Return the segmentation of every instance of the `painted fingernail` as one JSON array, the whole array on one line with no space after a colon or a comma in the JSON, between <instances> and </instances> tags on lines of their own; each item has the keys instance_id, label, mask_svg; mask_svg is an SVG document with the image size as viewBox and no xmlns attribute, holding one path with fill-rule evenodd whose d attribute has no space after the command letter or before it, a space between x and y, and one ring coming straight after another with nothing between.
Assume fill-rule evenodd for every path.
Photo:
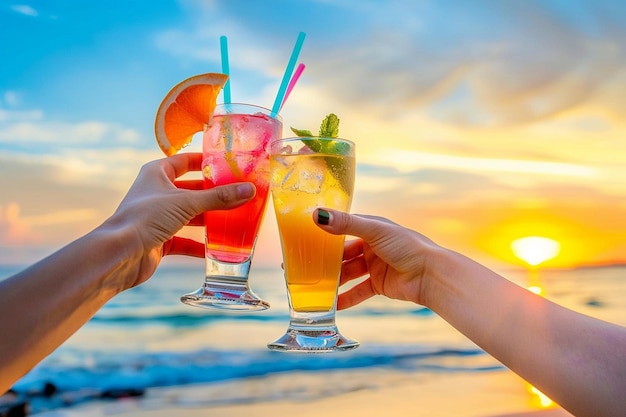
<instances>
[{"instance_id":1,"label":"painted fingernail","mask_svg":"<svg viewBox=\"0 0 626 417\"><path fill-rule=\"evenodd\" d=\"M330 213L327 211L322 209L318 209L318 213L317 220L318 224L324 225L328 225L330 220Z\"/></svg>"},{"instance_id":2,"label":"painted fingernail","mask_svg":"<svg viewBox=\"0 0 626 417\"><path fill-rule=\"evenodd\" d=\"M242 199L248 198L253 196L254 194L254 187L251 185L253 184L246 183L238 185L236 192L237 190L237 196Z\"/></svg>"}]
</instances>

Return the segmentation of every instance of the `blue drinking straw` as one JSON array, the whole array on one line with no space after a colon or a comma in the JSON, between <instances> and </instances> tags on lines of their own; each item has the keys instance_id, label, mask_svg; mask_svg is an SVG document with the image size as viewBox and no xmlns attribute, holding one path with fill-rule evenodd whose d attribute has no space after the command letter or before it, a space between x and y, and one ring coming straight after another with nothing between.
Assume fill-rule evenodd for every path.
<instances>
[{"instance_id":1,"label":"blue drinking straw","mask_svg":"<svg viewBox=\"0 0 626 417\"><path fill-rule=\"evenodd\" d=\"M231 103L230 78L229 64L228 57L228 53L227 36L221 36L220 39L221 63L222 63L222 73L229 77L225 84L223 89L224 93L224 103Z\"/></svg>"},{"instance_id":2,"label":"blue drinking straw","mask_svg":"<svg viewBox=\"0 0 626 417\"><path fill-rule=\"evenodd\" d=\"M289 61L284 73L282 81L275 100L274 104L272 108L272 117L275 117L278 113L280 109L290 79L293 72L306 35L304 32L300 32L297 39Z\"/></svg>"}]
</instances>

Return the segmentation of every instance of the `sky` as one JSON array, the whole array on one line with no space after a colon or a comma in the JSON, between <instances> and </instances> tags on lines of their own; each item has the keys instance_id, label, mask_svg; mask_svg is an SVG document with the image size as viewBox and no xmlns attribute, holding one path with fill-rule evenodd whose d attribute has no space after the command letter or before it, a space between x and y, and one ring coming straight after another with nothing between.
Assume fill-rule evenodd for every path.
<instances>
[{"instance_id":1,"label":"sky","mask_svg":"<svg viewBox=\"0 0 626 417\"><path fill-rule=\"evenodd\" d=\"M562 267L626 262L626 41L626 2L603 0L449 0L393 1L267 0L260 2L237 0L181 0L108 2L1 0L0 9L0 264L29 264L93 229L112 214L144 162L163 157L153 136L154 117L159 104L171 87L194 74L220 71L219 36L228 36L233 100L271 107L299 31L307 34L299 60L307 68L282 111L286 136L291 126L315 131L326 114L333 112L341 117L340 136L357 142L357 178L352 212L384 216L488 265L524 265L510 248L514 240L534 235L558 241L561 252L542 266ZM274 265L280 262L279 241L271 205L258 241L254 264Z\"/></svg>"}]
</instances>

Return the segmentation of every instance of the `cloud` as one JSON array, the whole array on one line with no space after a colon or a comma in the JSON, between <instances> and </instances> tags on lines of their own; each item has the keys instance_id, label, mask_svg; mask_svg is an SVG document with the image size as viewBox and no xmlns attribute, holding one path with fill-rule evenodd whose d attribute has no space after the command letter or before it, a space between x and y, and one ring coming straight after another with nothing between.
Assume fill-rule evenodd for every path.
<instances>
[{"instance_id":1,"label":"cloud","mask_svg":"<svg viewBox=\"0 0 626 417\"><path fill-rule=\"evenodd\" d=\"M35 235L27 221L26 221L20 217L20 206L15 202L10 202L4 206L0 204L0 245L5 246L19 246L27 244L37 243L39 239Z\"/></svg>"},{"instance_id":2,"label":"cloud","mask_svg":"<svg viewBox=\"0 0 626 417\"><path fill-rule=\"evenodd\" d=\"M584 105L603 107L608 112L626 106L626 87L623 82L626 63L626 37L616 24L616 17L603 14L603 4L586 3L587 9L575 16L584 23L573 22L561 13L536 2L510 3L489 2L491 9L488 15L473 2L466 5L444 1L438 3L438 7L397 2L388 4L383 12L371 16L371 27L346 36L341 42L327 40L308 51L312 64L307 75L315 78L315 84L333 94L333 100L348 102L367 111L392 117L400 109L427 114L430 119L451 125L465 127L485 127L514 126L538 121ZM597 26L598 30L591 36L582 29L584 24ZM623 94L613 94L612 101L602 98L615 88ZM390 24L392 15L398 17Z\"/></svg>"},{"instance_id":3,"label":"cloud","mask_svg":"<svg viewBox=\"0 0 626 417\"><path fill-rule=\"evenodd\" d=\"M7 155L0 155L0 175L6 175L5 181L0 180L0 185L5 184L1 189L19 191L14 185L20 182L36 181L37 176L45 175L46 180L53 183L52 188L66 187L75 188L74 192L83 192L85 196L93 193L83 188L105 189L111 192L124 192L129 188L142 165L149 161L163 157L158 149L145 151L129 148L91 149L77 149L67 148L56 153L14 152ZM19 192L27 193L28 189Z\"/></svg>"},{"instance_id":4,"label":"cloud","mask_svg":"<svg viewBox=\"0 0 626 417\"><path fill-rule=\"evenodd\" d=\"M389 2L383 10L372 13L372 5L367 2L348 11L337 5L334 13L344 14L345 19L368 21L369 25L355 25L351 31L340 34L340 39L315 31L310 35L316 42L306 44L303 52L309 62L305 77L329 102L347 104L368 113L393 118L403 113L423 114L431 120L451 126L485 128L523 125L545 120L578 108L595 109L597 119L608 126L623 125L623 118L619 118L626 106L626 53L626 38L617 25L615 16L606 12L604 3L584 3L584 11L566 13L535 2L521 4L482 2L491 5L490 15L485 16L482 8L444 1L437 7L403 2ZM237 47L230 51L241 51L241 55L231 58L231 66L238 65L279 77L282 67L259 66L259 62L284 62L278 57L267 59L276 53L276 48L266 48L260 40L247 37L246 22L229 15L229 20L222 22L224 32L207 31L203 22L188 30L181 29L168 49L181 53L205 50L216 60L218 51L217 39L221 33L236 33ZM589 37L589 27L596 27L596 33Z\"/></svg>"},{"instance_id":5,"label":"cloud","mask_svg":"<svg viewBox=\"0 0 626 417\"><path fill-rule=\"evenodd\" d=\"M300 13L300 26L307 28L309 35L302 54L307 64L304 82L315 86L321 96L335 105L348 105L365 113L393 119L404 113L420 114L432 121L461 128L494 128L526 125L550 119L580 108L596 112L596 118L608 126L623 126L626 106L626 38L620 22L626 17L626 9L603 1L579 1L577 7L535 1L515 2L480 1L467 3L445 0L436 3L392 1L380 8L378 2L363 0L346 6L317 1L305 2L307 13ZM292 40L276 33L268 34L258 31L253 20L260 17L252 13L235 13L226 5L213 2L186 1L190 17L189 26L165 31L157 38L157 45L177 56L219 62L219 35L228 34L231 42L231 68L249 71L237 85L250 89L262 89L280 78ZM346 30L340 33L319 28L312 22L322 10L335 21L343 21ZM264 83L248 82L251 73L265 75ZM286 22L287 30L296 26Z\"/></svg>"},{"instance_id":6,"label":"cloud","mask_svg":"<svg viewBox=\"0 0 626 417\"><path fill-rule=\"evenodd\" d=\"M0 173L14 180L7 182L6 187L11 187L16 180L29 177L28 171L38 172L44 170L46 177L60 185L93 185L126 191L142 165L149 161L163 156L157 146L145 147L145 143L153 143L153 139L147 139L138 131L117 123L109 123L96 120L77 121L73 123L49 119L41 110L11 110L0 108Z\"/></svg>"},{"instance_id":7,"label":"cloud","mask_svg":"<svg viewBox=\"0 0 626 417\"><path fill-rule=\"evenodd\" d=\"M162 156L156 146L150 150L137 149L142 139L138 132L120 125L95 121L84 121L73 123L51 120L38 110L6 110L0 108L0 205L6 206L3 215L3 231L10 231L8 235L12 242L29 242L32 237L27 231L40 230L47 243L65 242L68 236L77 237L84 233L111 214L145 162Z\"/></svg>"},{"instance_id":8,"label":"cloud","mask_svg":"<svg viewBox=\"0 0 626 417\"><path fill-rule=\"evenodd\" d=\"M264 72L269 69L265 66L259 66L259 62L272 62L267 58L277 54L274 48L259 46L265 44L262 40L263 34L253 30L245 21L239 20L238 16L232 17L220 10L220 6L217 2L200 0L183 1L183 6L187 9L189 20L178 28L167 28L156 34L155 41L156 47L174 56L194 61L220 63L221 59L219 38L223 35L228 35L229 53L229 58L231 69L238 68L252 69L258 72Z\"/></svg>"},{"instance_id":9,"label":"cloud","mask_svg":"<svg viewBox=\"0 0 626 417\"><path fill-rule=\"evenodd\" d=\"M100 218L100 213L94 209L72 209L35 215L25 216L21 213L21 206L16 202L12 201L4 205L0 205L0 245L5 246L22 246L40 243L43 237L36 233L37 228L51 226L57 226L96 220Z\"/></svg>"},{"instance_id":10,"label":"cloud","mask_svg":"<svg viewBox=\"0 0 626 417\"><path fill-rule=\"evenodd\" d=\"M470 171L477 172L485 171L492 172L559 176L582 177L595 177L599 174L593 167L555 162L527 161L516 159L476 158L470 158L462 156L435 154L423 152L393 150L383 150L379 158L379 162L391 164L401 171L410 171L421 168L444 168L448 170Z\"/></svg>"},{"instance_id":11,"label":"cloud","mask_svg":"<svg viewBox=\"0 0 626 417\"><path fill-rule=\"evenodd\" d=\"M28 265L46 256L60 247L88 232L101 220L102 215L97 209L71 209L56 211L35 215L27 215L23 211L33 211L33 207L25 207L14 200L0 205L0 264L7 265ZM11 196L21 199L22 195L16 194ZM62 190L56 188L55 192L63 194Z\"/></svg>"},{"instance_id":12,"label":"cloud","mask_svg":"<svg viewBox=\"0 0 626 417\"><path fill-rule=\"evenodd\" d=\"M221 70L221 61L219 37L228 33L229 57L231 75L241 72L246 72L246 76L238 78L241 80L250 81L249 77L281 77L284 66L291 50L278 48L268 40L264 42L261 34L249 30L246 25L234 20L224 19L207 24L207 20L211 21L215 19L216 14L206 13L206 19L198 19L196 24L190 27L166 29L156 35L154 41L157 48L181 60L210 63L216 72Z\"/></svg>"},{"instance_id":13,"label":"cloud","mask_svg":"<svg viewBox=\"0 0 626 417\"><path fill-rule=\"evenodd\" d=\"M15 5L11 6L11 10L12 10L16 12L27 16L36 17L39 15L38 11L36 10L32 7L28 5L20 4L22 5Z\"/></svg>"},{"instance_id":14,"label":"cloud","mask_svg":"<svg viewBox=\"0 0 626 417\"><path fill-rule=\"evenodd\" d=\"M56 122L43 120L36 123L32 119L42 117L39 111L12 113L0 110L0 144L19 144L23 146L38 146L47 145L55 147L59 146L91 146L95 145L108 146L123 144L129 146L139 144L142 138L139 132L119 125L97 121L86 121L75 123ZM7 122L2 119L13 119ZM18 118L24 118L24 121L19 121Z\"/></svg>"},{"instance_id":15,"label":"cloud","mask_svg":"<svg viewBox=\"0 0 626 417\"><path fill-rule=\"evenodd\" d=\"M71 209L60 212L56 212L43 214L29 217L27 220L30 225L35 226L41 226L60 225L79 222L88 221L99 219L100 213L94 209Z\"/></svg>"},{"instance_id":16,"label":"cloud","mask_svg":"<svg viewBox=\"0 0 626 417\"><path fill-rule=\"evenodd\" d=\"M10 91L5 91L3 95L3 102L7 105L13 107L19 104L20 98L19 100L19 95L16 91L12 91L8 90ZM0 104L2 104L1 100Z\"/></svg>"},{"instance_id":17,"label":"cloud","mask_svg":"<svg viewBox=\"0 0 626 417\"><path fill-rule=\"evenodd\" d=\"M138 169L125 168L129 163L114 152L106 164L99 160L97 173L89 170L93 168L85 161L77 166L69 157L10 154L1 153L0 158L0 239L0 263L30 262L53 250L62 246L90 231L113 213L136 174ZM117 163L112 159L118 157Z\"/></svg>"},{"instance_id":18,"label":"cloud","mask_svg":"<svg viewBox=\"0 0 626 417\"><path fill-rule=\"evenodd\" d=\"M18 259L31 260L86 233L112 214L121 199L132 183L142 165L148 161L162 156L156 146L147 150L142 149L142 143L146 142L139 132L118 123L110 123L97 120L86 120L70 122L53 119L41 110L24 108L20 104L16 93L5 91L0 108L0 205L0 246L4 255L0 255L0 262L14 262Z\"/></svg>"},{"instance_id":19,"label":"cloud","mask_svg":"<svg viewBox=\"0 0 626 417\"><path fill-rule=\"evenodd\" d=\"M8 110L0 108L0 129L4 128L3 124L6 123L6 124L20 122L25 121L32 122L36 122L43 119L43 112L40 110Z\"/></svg>"}]
</instances>

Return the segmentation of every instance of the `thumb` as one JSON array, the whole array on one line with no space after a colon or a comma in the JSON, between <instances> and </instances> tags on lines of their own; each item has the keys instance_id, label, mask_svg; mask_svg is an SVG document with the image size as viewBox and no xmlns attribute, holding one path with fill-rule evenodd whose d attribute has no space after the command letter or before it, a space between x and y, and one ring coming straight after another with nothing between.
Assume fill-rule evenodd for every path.
<instances>
[{"instance_id":1,"label":"thumb","mask_svg":"<svg viewBox=\"0 0 626 417\"><path fill-rule=\"evenodd\" d=\"M198 197L201 212L212 210L235 208L248 201L256 194L256 187L251 183L237 183L220 186L194 193Z\"/></svg>"},{"instance_id":2,"label":"thumb","mask_svg":"<svg viewBox=\"0 0 626 417\"><path fill-rule=\"evenodd\" d=\"M355 215L339 211L323 208L318 208L313 213L313 220L322 229L332 234L344 234L359 237L366 241L373 241L380 237L386 233L390 225L397 225L387 219L380 217L365 215Z\"/></svg>"}]
</instances>

